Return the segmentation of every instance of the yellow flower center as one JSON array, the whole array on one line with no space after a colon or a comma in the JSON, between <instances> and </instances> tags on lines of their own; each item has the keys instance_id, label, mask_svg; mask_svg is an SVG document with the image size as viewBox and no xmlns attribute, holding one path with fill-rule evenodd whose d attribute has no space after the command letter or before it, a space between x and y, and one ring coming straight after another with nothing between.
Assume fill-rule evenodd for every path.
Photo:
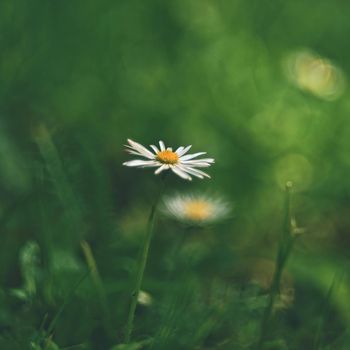
<instances>
[{"instance_id":1,"label":"yellow flower center","mask_svg":"<svg viewBox=\"0 0 350 350\"><path fill-rule=\"evenodd\" d=\"M211 205L207 202L202 200L194 200L187 202L185 205L185 214L188 219L195 221L199 221L207 219L211 215L212 209Z\"/></svg>"},{"instance_id":2,"label":"yellow flower center","mask_svg":"<svg viewBox=\"0 0 350 350\"><path fill-rule=\"evenodd\" d=\"M165 150L157 153L156 159L162 163L167 164L175 164L178 162L179 158L177 154L178 153L173 152L169 150Z\"/></svg>"}]
</instances>

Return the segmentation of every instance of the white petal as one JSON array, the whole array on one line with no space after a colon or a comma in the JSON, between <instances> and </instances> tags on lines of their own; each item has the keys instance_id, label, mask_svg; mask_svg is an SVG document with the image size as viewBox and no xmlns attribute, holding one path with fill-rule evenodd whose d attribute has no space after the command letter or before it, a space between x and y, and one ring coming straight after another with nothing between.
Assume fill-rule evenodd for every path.
<instances>
[{"instance_id":1,"label":"white petal","mask_svg":"<svg viewBox=\"0 0 350 350\"><path fill-rule=\"evenodd\" d=\"M180 157L187 153L192 146L193 145L190 145L184 148L180 151L176 152L178 155Z\"/></svg>"},{"instance_id":2,"label":"white petal","mask_svg":"<svg viewBox=\"0 0 350 350\"><path fill-rule=\"evenodd\" d=\"M164 164L158 168L154 173L157 175L161 173L163 171L169 169L169 165L168 164Z\"/></svg>"},{"instance_id":3,"label":"white petal","mask_svg":"<svg viewBox=\"0 0 350 350\"><path fill-rule=\"evenodd\" d=\"M191 174L200 178L206 177L209 178L211 177L206 173L200 170L184 165L180 165L180 166L182 170L187 172Z\"/></svg>"},{"instance_id":4,"label":"white petal","mask_svg":"<svg viewBox=\"0 0 350 350\"><path fill-rule=\"evenodd\" d=\"M210 158L196 159L187 160L183 160L183 158L180 158L180 163L186 165L196 167L208 167L215 162L214 159Z\"/></svg>"},{"instance_id":5,"label":"white petal","mask_svg":"<svg viewBox=\"0 0 350 350\"><path fill-rule=\"evenodd\" d=\"M196 153L187 155L181 157L181 160L189 160L199 156L202 155L206 154L206 152L200 152Z\"/></svg>"},{"instance_id":6,"label":"white petal","mask_svg":"<svg viewBox=\"0 0 350 350\"><path fill-rule=\"evenodd\" d=\"M159 141L160 149L162 151L166 150L165 149L165 145L163 141Z\"/></svg>"},{"instance_id":7,"label":"white petal","mask_svg":"<svg viewBox=\"0 0 350 350\"><path fill-rule=\"evenodd\" d=\"M126 149L126 151L130 154L131 154L147 158L148 159L147 157L146 157L142 154L132 149Z\"/></svg>"},{"instance_id":8,"label":"white petal","mask_svg":"<svg viewBox=\"0 0 350 350\"><path fill-rule=\"evenodd\" d=\"M132 139L128 139L127 141L135 151L139 152L139 153L147 158L152 159L154 159L154 154L153 154L146 148L140 144L136 142L131 140Z\"/></svg>"},{"instance_id":9,"label":"white petal","mask_svg":"<svg viewBox=\"0 0 350 350\"><path fill-rule=\"evenodd\" d=\"M211 165L211 164L204 162L196 162L188 161L184 161L179 163L185 166L188 166L196 168L196 167L201 168L206 167L210 167Z\"/></svg>"},{"instance_id":10,"label":"white petal","mask_svg":"<svg viewBox=\"0 0 350 350\"><path fill-rule=\"evenodd\" d=\"M154 156L151 158L147 156L144 154L142 154L132 149L126 149L126 151L130 154L137 155L135 156L143 157L147 159L154 160L156 159L156 155L152 155Z\"/></svg>"},{"instance_id":11,"label":"white petal","mask_svg":"<svg viewBox=\"0 0 350 350\"><path fill-rule=\"evenodd\" d=\"M213 158L203 158L201 159L194 159L188 160L189 159L184 160L187 162L191 162L196 163L196 162L200 163L203 162L212 164L216 162L215 161ZM184 157L180 158L183 159L183 158Z\"/></svg>"},{"instance_id":12,"label":"white petal","mask_svg":"<svg viewBox=\"0 0 350 350\"><path fill-rule=\"evenodd\" d=\"M184 148L185 147L181 146L177 148L175 152L176 153L179 155L180 151L181 153Z\"/></svg>"},{"instance_id":13,"label":"white petal","mask_svg":"<svg viewBox=\"0 0 350 350\"><path fill-rule=\"evenodd\" d=\"M170 168L172 169L171 170L180 177L184 179L192 181L190 180L192 180L191 176L190 176L185 172L181 170L178 166L174 166Z\"/></svg>"},{"instance_id":14,"label":"white petal","mask_svg":"<svg viewBox=\"0 0 350 350\"><path fill-rule=\"evenodd\" d=\"M190 169L191 168L183 167L179 166L180 169L185 172L195 176L201 179L204 179L204 176Z\"/></svg>"},{"instance_id":15,"label":"white petal","mask_svg":"<svg viewBox=\"0 0 350 350\"><path fill-rule=\"evenodd\" d=\"M159 149L154 145L150 145L150 146L156 154L159 153Z\"/></svg>"},{"instance_id":16,"label":"white petal","mask_svg":"<svg viewBox=\"0 0 350 350\"><path fill-rule=\"evenodd\" d=\"M123 165L131 167L152 167L159 166L160 163L155 161L147 160L132 160L130 161L124 162Z\"/></svg>"}]
</instances>

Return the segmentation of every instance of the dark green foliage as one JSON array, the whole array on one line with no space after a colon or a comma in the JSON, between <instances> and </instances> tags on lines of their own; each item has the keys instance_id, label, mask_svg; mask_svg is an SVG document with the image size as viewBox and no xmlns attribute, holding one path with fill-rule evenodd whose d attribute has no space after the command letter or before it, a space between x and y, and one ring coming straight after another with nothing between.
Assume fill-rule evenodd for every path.
<instances>
[{"instance_id":1,"label":"dark green foliage","mask_svg":"<svg viewBox=\"0 0 350 350\"><path fill-rule=\"evenodd\" d=\"M112 0L30 0L0 0L0 350L226 350L255 349L269 297L284 214L284 186L287 179L294 182L291 206L294 233L299 236L288 255L272 311L263 350L346 350L350 348L350 285L348 273L350 216L350 108L347 81L350 74L349 21L350 3L345 1L191 0L160 1ZM123 345L125 326L138 256L145 232L147 217L160 181L149 169L124 168L121 163L130 158L122 149L128 137L147 145L162 140L173 146L192 144L194 152L205 151L217 161L208 171L213 179L188 183L172 175L167 180L166 193L194 191L223 194L234 207L232 217L217 225L198 229L185 227L158 215L142 287L152 298L151 305L137 305L132 343ZM330 97L322 90L336 74L331 70L304 72L294 83L286 73L288 59L293 52L321 55L339 69L338 93Z\"/></svg>"}]
</instances>

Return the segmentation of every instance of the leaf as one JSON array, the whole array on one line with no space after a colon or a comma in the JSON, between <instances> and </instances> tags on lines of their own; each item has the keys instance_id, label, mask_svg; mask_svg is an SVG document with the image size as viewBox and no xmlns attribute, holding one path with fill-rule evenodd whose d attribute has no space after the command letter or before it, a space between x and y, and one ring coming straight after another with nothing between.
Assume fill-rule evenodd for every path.
<instances>
[{"instance_id":1,"label":"leaf","mask_svg":"<svg viewBox=\"0 0 350 350\"><path fill-rule=\"evenodd\" d=\"M109 350L140 350L144 348L144 346L145 346L151 343L151 339L147 339L140 342L136 342L128 344L120 344L113 347Z\"/></svg>"},{"instance_id":2,"label":"leaf","mask_svg":"<svg viewBox=\"0 0 350 350\"><path fill-rule=\"evenodd\" d=\"M45 345L44 350L59 350L59 346L51 340L48 340L48 342L46 346Z\"/></svg>"},{"instance_id":3,"label":"leaf","mask_svg":"<svg viewBox=\"0 0 350 350\"><path fill-rule=\"evenodd\" d=\"M23 247L20 252L20 256L19 257L22 275L24 282L24 289L26 293L30 296L35 295L36 291L37 283L39 279L40 273L39 263L40 261L40 248L38 244L34 241L28 241Z\"/></svg>"},{"instance_id":4,"label":"leaf","mask_svg":"<svg viewBox=\"0 0 350 350\"><path fill-rule=\"evenodd\" d=\"M278 339L276 340L275 340L267 342L266 343L263 348L265 350L288 350L288 346L287 346L285 341L282 339Z\"/></svg>"},{"instance_id":5,"label":"leaf","mask_svg":"<svg viewBox=\"0 0 350 350\"><path fill-rule=\"evenodd\" d=\"M9 290L10 294L19 299L23 301L27 301L29 300L29 296L26 290L18 288L14 288Z\"/></svg>"}]
</instances>

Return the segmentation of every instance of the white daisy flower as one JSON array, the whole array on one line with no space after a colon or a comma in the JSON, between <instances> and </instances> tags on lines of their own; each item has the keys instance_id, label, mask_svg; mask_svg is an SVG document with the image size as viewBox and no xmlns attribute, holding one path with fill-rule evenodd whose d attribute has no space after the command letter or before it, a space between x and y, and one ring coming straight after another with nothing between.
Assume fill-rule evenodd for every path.
<instances>
[{"instance_id":1,"label":"white daisy flower","mask_svg":"<svg viewBox=\"0 0 350 350\"><path fill-rule=\"evenodd\" d=\"M127 151L132 154L142 157L146 159L137 159L129 161L123 163L123 165L131 167L139 167L143 168L150 167L157 167L155 174L157 175L166 170L170 170L180 177L187 180L192 180L191 174L192 175L202 179L205 177L210 178L210 176L197 168L204 168L209 166L214 163L214 159L210 158L194 159L200 156L206 154L206 152L200 152L192 154L185 154L190 150L191 146L183 147L178 147L174 152L170 146L166 148L163 141L159 141L159 148L154 145L150 145L152 152L145 147L138 143L128 139Z\"/></svg>"},{"instance_id":2,"label":"white daisy flower","mask_svg":"<svg viewBox=\"0 0 350 350\"><path fill-rule=\"evenodd\" d=\"M178 194L171 197L165 197L163 201L163 206L162 210L164 214L177 220L190 224L201 225L207 224L227 218L231 210L231 206L219 197L213 197L201 194L186 194L184 195Z\"/></svg>"}]
</instances>

